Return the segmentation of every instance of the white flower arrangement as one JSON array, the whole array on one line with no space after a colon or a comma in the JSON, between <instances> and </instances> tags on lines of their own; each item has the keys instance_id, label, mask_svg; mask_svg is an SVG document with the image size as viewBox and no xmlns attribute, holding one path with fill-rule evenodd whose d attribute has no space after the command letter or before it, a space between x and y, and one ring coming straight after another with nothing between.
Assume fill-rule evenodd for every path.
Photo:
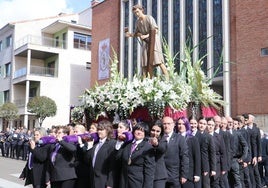
<instances>
[{"instance_id":1,"label":"white flower arrangement","mask_svg":"<svg viewBox=\"0 0 268 188\"><path fill-rule=\"evenodd\" d=\"M97 85L91 89L87 89L81 97L81 102L83 107L91 109L90 113L91 111L96 117L100 112L105 111L109 114L110 113L118 113L120 117L128 117L137 107L144 106L148 107L151 116L156 117L161 117L165 107L170 106L175 109L180 110L185 109L190 99L191 88L186 84L186 82L178 77L176 80L168 80L161 77L146 78L142 78L135 76L132 81L130 81L122 77L115 68L118 64L117 57L112 61L111 70L111 79L103 85L99 86Z\"/></svg>"},{"instance_id":2,"label":"white flower arrangement","mask_svg":"<svg viewBox=\"0 0 268 188\"><path fill-rule=\"evenodd\" d=\"M157 117L160 118L163 116L164 108L168 106L175 110L181 111L186 109L190 102L207 106L211 105L217 107L224 104L222 97L211 89L204 73L201 68L202 62L202 57L198 62L192 63L190 52L186 50L186 59L181 62L181 71L179 74L175 72L174 63L174 58L170 55L169 50L167 45L164 45L166 63L169 74L169 78L158 76L151 78L148 77L144 78L135 75L132 81L125 79L118 71L118 61L115 54L111 65L111 76L110 81L100 86L97 85L91 89L87 89L81 97L81 107L87 109L93 119L98 117L101 112L105 112L112 115L116 113L122 118L128 118L136 108L144 106L148 108L150 114L153 118Z\"/></svg>"}]
</instances>

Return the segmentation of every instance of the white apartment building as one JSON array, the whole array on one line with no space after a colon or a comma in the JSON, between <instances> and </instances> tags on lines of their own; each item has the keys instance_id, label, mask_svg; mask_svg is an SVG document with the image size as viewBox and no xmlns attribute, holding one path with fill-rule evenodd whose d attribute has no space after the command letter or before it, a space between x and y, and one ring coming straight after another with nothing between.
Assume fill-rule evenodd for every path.
<instances>
[{"instance_id":1,"label":"white apartment building","mask_svg":"<svg viewBox=\"0 0 268 188\"><path fill-rule=\"evenodd\" d=\"M13 127L25 126L27 128L31 128L39 126L36 117L27 111L27 104L30 98L37 96L46 96L52 99L56 102L57 108L56 116L46 118L42 125L47 128L53 125L65 125L69 123L70 119L70 111L72 107L79 104L79 97L86 88L90 87L91 42L92 14L92 9L89 8L78 14L62 14L52 17L9 23L0 29L0 106L7 102L12 102L18 106L20 118L11 123ZM0 130L5 129L7 122L0 118Z\"/></svg>"}]
</instances>

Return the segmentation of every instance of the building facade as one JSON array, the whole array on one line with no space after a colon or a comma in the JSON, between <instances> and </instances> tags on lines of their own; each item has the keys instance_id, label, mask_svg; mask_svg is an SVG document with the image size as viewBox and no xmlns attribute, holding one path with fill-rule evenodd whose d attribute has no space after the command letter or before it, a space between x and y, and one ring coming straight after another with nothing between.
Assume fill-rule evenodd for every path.
<instances>
[{"instance_id":1,"label":"building facade","mask_svg":"<svg viewBox=\"0 0 268 188\"><path fill-rule=\"evenodd\" d=\"M268 19L267 12L268 4L263 0L256 2L247 1L211 0L143 0L107 0L93 6L93 28L92 33L94 37L92 48L92 70L96 70L91 79L92 84L98 81L100 84L108 80L98 80L98 45L100 41L106 38L110 39L110 44L119 56L120 63L119 70L125 77L132 78L133 74L141 71L140 63L141 49L136 39L130 38L125 38L124 33L126 27L130 31L134 31L135 17L132 12L132 6L136 4L141 4L144 6L146 13L152 15L156 20L163 38L168 44L173 55L180 51L180 55L176 60L176 67L179 72L179 61L184 58L183 55L184 47L186 43L194 47L193 56L194 61L205 55L204 64L204 70L209 78L213 78L212 87L217 92L222 95L227 104L224 108L224 114L228 116L234 116L245 113L251 113L256 116L256 120L260 127L264 127L268 120L268 108L266 104L268 99L267 92L268 89L267 84L268 79L267 72L268 67L265 62L268 60L267 51L268 44L267 23Z\"/></svg>"},{"instance_id":2,"label":"building facade","mask_svg":"<svg viewBox=\"0 0 268 188\"><path fill-rule=\"evenodd\" d=\"M0 105L9 102L15 103L19 110L20 119L10 122L12 127L21 127L32 128L38 126L38 122L35 116L27 111L27 103L32 97L39 96L47 96L56 102L57 108L56 116L46 118L42 126L49 127L52 125L64 125L69 123L70 119L70 111L74 106L79 104L79 97L90 84L91 42L91 30L92 24L91 19L92 9L89 8L77 14L60 14L54 17L45 18L9 23L0 29L0 66L1 70L0 85ZM0 130L4 130L8 123L0 118Z\"/></svg>"}]
</instances>

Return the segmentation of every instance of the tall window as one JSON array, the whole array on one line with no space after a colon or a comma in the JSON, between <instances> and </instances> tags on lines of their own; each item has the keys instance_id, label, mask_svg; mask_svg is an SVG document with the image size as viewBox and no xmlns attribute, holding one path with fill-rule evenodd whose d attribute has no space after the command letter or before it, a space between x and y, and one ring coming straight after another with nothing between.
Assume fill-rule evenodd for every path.
<instances>
[{"instance_id":1,"label":"tall window","mask_svg":"<svg viewBox=\"0 0 268 188\"><path fill-rule=\"evenodd\" d=\"M128 49L129 43L127 38L125 36L124 40L125 40L124 52L125 56L124 69L124 76L127 77L128 77L128 57L129 59L128 52L129 50ZM125 2L125 16L124 14L125 20L124 18L125 24L124 22L125 27L128 27L129 25L129 13L128 15L129 9L129 2L127 2L129 1Z\"/></svg>"},{"instance_id":2,"label":"tall window","mask_svg":"<svg viewBox=\"0 0 268 188\"><path fill-rule=\"evenodd\" d=\"M191 49L192 47L192 43L193 37L192 39L193 32L192 34L193 30L193 2L191 1L185 1L186 13L186 39L188 43L187 44Z\"/></svg>"},{"instance_id":3,"label":"tall window","mask_svg":"<svg viewBox=\"0 0 268 188\"><path fill-rule=\"evenodd\" d=\"M223 46L222 42L223 38L222 33L222 1L220 0L214 0L213 3L213 13L214 17L213 22L213 26L214 32L213 30L214 36L213 35L214 55L214 70L215 72L218 68L218 71L216 76L222 76L223 74L223 67L220 61L222 54L222 46Z\"/></svg>"},{"instance_id":4,"label":"tall window","mask_svg":"<svg viewBox=\"0 0 268 188\"><path fill-rule=\"evenodd\" d=\"M36 96L37 96L37 89L35 86L34 88L30 88L29 91L29 97L32 98Z\"/></svg>"},{"instance_id":5,"label":"tall window","mask_svg":"<svg viewBox=\"0 0 268 188\"><path fill-rule=\"evenodd\" d=\"M7 91L4 91L4 103L10 102L9 101L10 95L9 97L10 93L9 90L5 90Z\"/></svg>"},{"instance_id":6,"label":"tall window","mask_svg":"<svg viewBox=\"0 0 268 188\"><path fill-rule=\"evenodd\" d=\"M201 57L205 56L205 58L203 60L204 64L203 62L202 68L205 72L206 74L207 70L207 59L206 55L208 54L207 49L207 14L207 0L202 0L200 1L199 2L199 57Z\"/></svg>"},{"instance_id":7,"label":"tall window","mask_svg":"<svg viewBox=\"0 0 268 188\"><path fill-rule=\"evenodd\" d=\"M56 41L55 47L59 47L59 37L58 35L55 39L56 39L55 43Z\"/></svg>"},{"instance_id":8,"label":"tall window","mask_svg":"<svg viewBox=\"0 0 268 188\"><path fill-rule=\"evenodd\" d=\"M12 44L12 36L10 34L6 39L6 47L10 47Z\"/></svg>"},{"instance_id":9,"label":"tall window","mask_svg":"<svg viewBox=\"0 0 268 188\"><path fill-rule=\"evenodd\" d=\"M173 3L173 16L174 14L173 23L173 28L174 30L173 35L174 47L173 52L174 54L178 54L180 50L180 28L181 30L180 23L180 0L174 0ZM175 65L176 71L179 71L180 69L180 62L179 55L177 55L175 61Z\"/></svg>"},{"instance_id":10,"label":"tall window","mask_svg":"<svg viewBox=\"0 0 268 188\"><path fill-rule=\"evenodd\" d=\"M6 65L5 63L5 77L9 77L11 74L11 63L7 63Z\"/></svg>"},{"instance_id":11,"label":"tall window","mask_svg":"<svg viewBox=\"0 0 268 188\"><path fill-rule=\"evenodd\" d=\"M63 49L66 49L67 47L67 40L66 42L67 38L67 33L63 33Z\"/></svg>"},{"instance_id":12,"label":"tall window","mask_svg":"<svg viewBox=\"0 0 268 188\"><path fill-rule=\"evenodd\" d=\"M1 40L0 43L0 53L3 49L3 44Z\"/></svg>"},{"instance_id":13,"label":"tall window","mask_svg":"<svg viewBox=\"0 0 268 188\"><path fill-rule=\"evenodd\" d=\"M79 33L74 33L74 48L89 50L91 49L91 45L92 39L90 35L81 34Z\"/></svg>"},{"instance_id":14,"label":"tall window","mask_svg":"<svg viewBox=\"0 0 268 188\"><path fill-rule=\"evenodd\" d=\"M162 34L161 32L163 39L164 37L164 40L168 41L168 3L171 3L168 1L162 1Z\"/></svg>"}]
</instances>

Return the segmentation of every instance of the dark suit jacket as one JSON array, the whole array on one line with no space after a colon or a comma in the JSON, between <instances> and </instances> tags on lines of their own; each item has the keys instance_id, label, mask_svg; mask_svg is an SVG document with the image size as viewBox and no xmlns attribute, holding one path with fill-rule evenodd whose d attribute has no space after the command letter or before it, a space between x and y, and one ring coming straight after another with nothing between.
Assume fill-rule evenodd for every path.
<instances>
[{"instance_id":1,"label":"dark suit jacket","mask_svg":"<svg viewBox=\"0 0 268 188\"><path fill-rule=\"evenodd\" d=\"M188 179L189 168L189 164L188 147L186 143L186 141L184 137L174 132L171 136L169 140L168 147L165 156L165 162L167 170L168 176L167 182L180 182L180 178L183 177L187 179Z\"/></svg>"},{"instance_id":2,"label":"dark suit jacket","mask_svg":"<svg viewBox=\"0 0 268 188\"><path fill-rule=\"evenodd\" d=\"M244 162L248 162L247 163L251 161L252 157L251 150L251 142L249 132L244 128L240 129L237 131L240 132L243 137L247 143L248 149L247 156L244 160Z\"/></svg>"},{"instance_id":3,"label":"dark suit jacket","mask_svg":"<svg viewBox=\"0 0 268 188\"><path fill-rule=\"evenodd\" d=\"M76 146L72 143L68 143L62 140L62 141L59 142L60 146L60 148L58 151L54 164L52 164L51 160L51 156L56 146L54 145L50 148L49 167L49 173L50 181L52 182L68 180L77 178L75 170L75 166L74 161L75 163L75 158Z\"/></svg>"},{"instance_id":4,"label":"dark suit jacket","mask_svg":"<svg viewBox=\"0 0 268 188\"><path fill-rule=\"evenodd\" d=\"M264 160L268 159L268 139L264 138L261 139L262 151L262 156L263 160Z\"/></svg>"},{"instance_id":5,"label":"dark suit jacket","mask_svg":"<svg viewBox=\"0 0 268 188\"><path fill-rule=\"evenodd\" d=\"M77 176L76 186L79 186L79 188L87 188L90 183L90 167L88 163L88 162L85 161L86 150L85 147L80 147L78 143L77 145L77 149L75 157L75 168Z\"/></svg>"},{"instance_id":6,"label":"dark suit jacket","mask_svg":"<svg viewBox=\"0 0 268 188\"><path fill-rule=\"evenodd\" d=\"M201 172L205 172L216 171L216 153L213 138L212 140L212 136L207 133L200 134L202 133L199 131L198 130L195 136L199 139L198 140L200 145L201 157Z\"/></svg>"},{"instance_id":7,"label":"dark suit jacket","mask_svg":"<svg viewBox=\"0 0 268 188\"><path fill-rule=\"evenodd\" d=\"M215 132L213 134L214 144L215 142L216 159L217 168L216 173L216 177L220 176L222 170L223 171L227 171L227 152L226 150L224 141L221 135Z\"/></svg>"},{"instance_id":8,"label":"dark suit jacket","mask_svg":"<svg viewBox=\"0 0 268 188\"><path fill-rule=\"evenodd\" d=\"M163 136L159 141L159 145L156 147L154 147L155 155L155 160L156 166L155 171L154 180L162 180L167 178L168 177L165 162L165 158L164 160L165 153L167 149L167 142L165 138Z\"/></svg>"},{"instance_id":9,"label":"dark suit jacket","mask_svg":"<svg viewBox=\"0 0 268 188\"><path fill-rule=\"evenodd\" d=\"M246 130L247 130L249 136L250 142L251 152L251 156L252 158L257 157L258 157L258 145L257 147L258 142L257 144L258 138L258 133L257 129L253 128L255 127L254 125L252 129L251 130L248 126Z\"/></svg>"},{"instance_id":10,"label":"dark suit jacket","mask_svg":"<svg viewBox=\"0 0 268 188\"><path fill-rule=\"evenodd\" d=\"M20 178L25 178L25 186L31 184L35 186L38 185L45 185L47 180L46 179L47 166L48 158L48 153L50 146L51 145L46 145L42 146L37 146L33 149L34 150L30 149L30 152L32 152L32 169L30 169L28 168L29 158L20 176Z\"/></svg>"},{"instance_id":11,"label":"dark suit jacket","mask_svg":"<svg viewBox=\"0 0 268 188\"><path fill-rule=\"evenodd\" d=\"M104 187L109 186L113 187L113 179L114 159L115 159L114 150L116 142L114 139L106 139L106 140L98 151L97 155L96 156L94 168L93 167L92 162L94 155L95 150L98 144L95 144L92 149L90 149L87 153L86 159L89 163L90 169L90 178L91 176L90 183L90 188L106 188Z\"/></svg>"},{"instance_id":12,"label":"dark suit jacket","mask_svg":"<svg viewBox=\"0 0 268 188\"><path fill-rule=\"evenodd\" d=\"M231 143L232 158L236 158L241 159L244 161L246 160L248 153L248 145L246 141L242 135L239 131L233 130L231 136Z\"/></svg>"},{"instance_id":13,"label":"dark suit jacket","mask_svg":"<svg viewBox=\"0 0 268 188\"><path fill-rule=\"evenodd\" d=\"M123 149L121 157L122 159L122 167L120 187L123 188L153 188L154 175L155 171L155 158L154 151L153 147L149 144L147 140L143 140L140 144L138 144L132 155L131 154L130 156L132 143L130 143ZM129 157L131 160L131 164L127 163L129 162Z\"/></svg>"},{"instance_id":14,"label":"dark suit jacket","mask_svg":"<svg viewBox=\"0 0 268 188\"><path fill-rule=\"evenodd\" d=\"M191 136L186 136L186 141L188 146L189 152L188 151L189 157L189 168L188 179L192 181L194 180L194 176L198 176L201 177L201 159L200 146L197 137Z\"/></svg>"},{"instance_id":15,"label":"dark suit jacket","mask_svg":"<svg viewBox=\"0 0 268 188\"><path fill-rule=\"evenodd\" d=\"M257 156L260 157L262 156L262 152L261 141L261 137L260 130L257 126L257 124L253 123L253 129L256 133L256 138L257 152Z\"/></svg>"}]
</instances>

